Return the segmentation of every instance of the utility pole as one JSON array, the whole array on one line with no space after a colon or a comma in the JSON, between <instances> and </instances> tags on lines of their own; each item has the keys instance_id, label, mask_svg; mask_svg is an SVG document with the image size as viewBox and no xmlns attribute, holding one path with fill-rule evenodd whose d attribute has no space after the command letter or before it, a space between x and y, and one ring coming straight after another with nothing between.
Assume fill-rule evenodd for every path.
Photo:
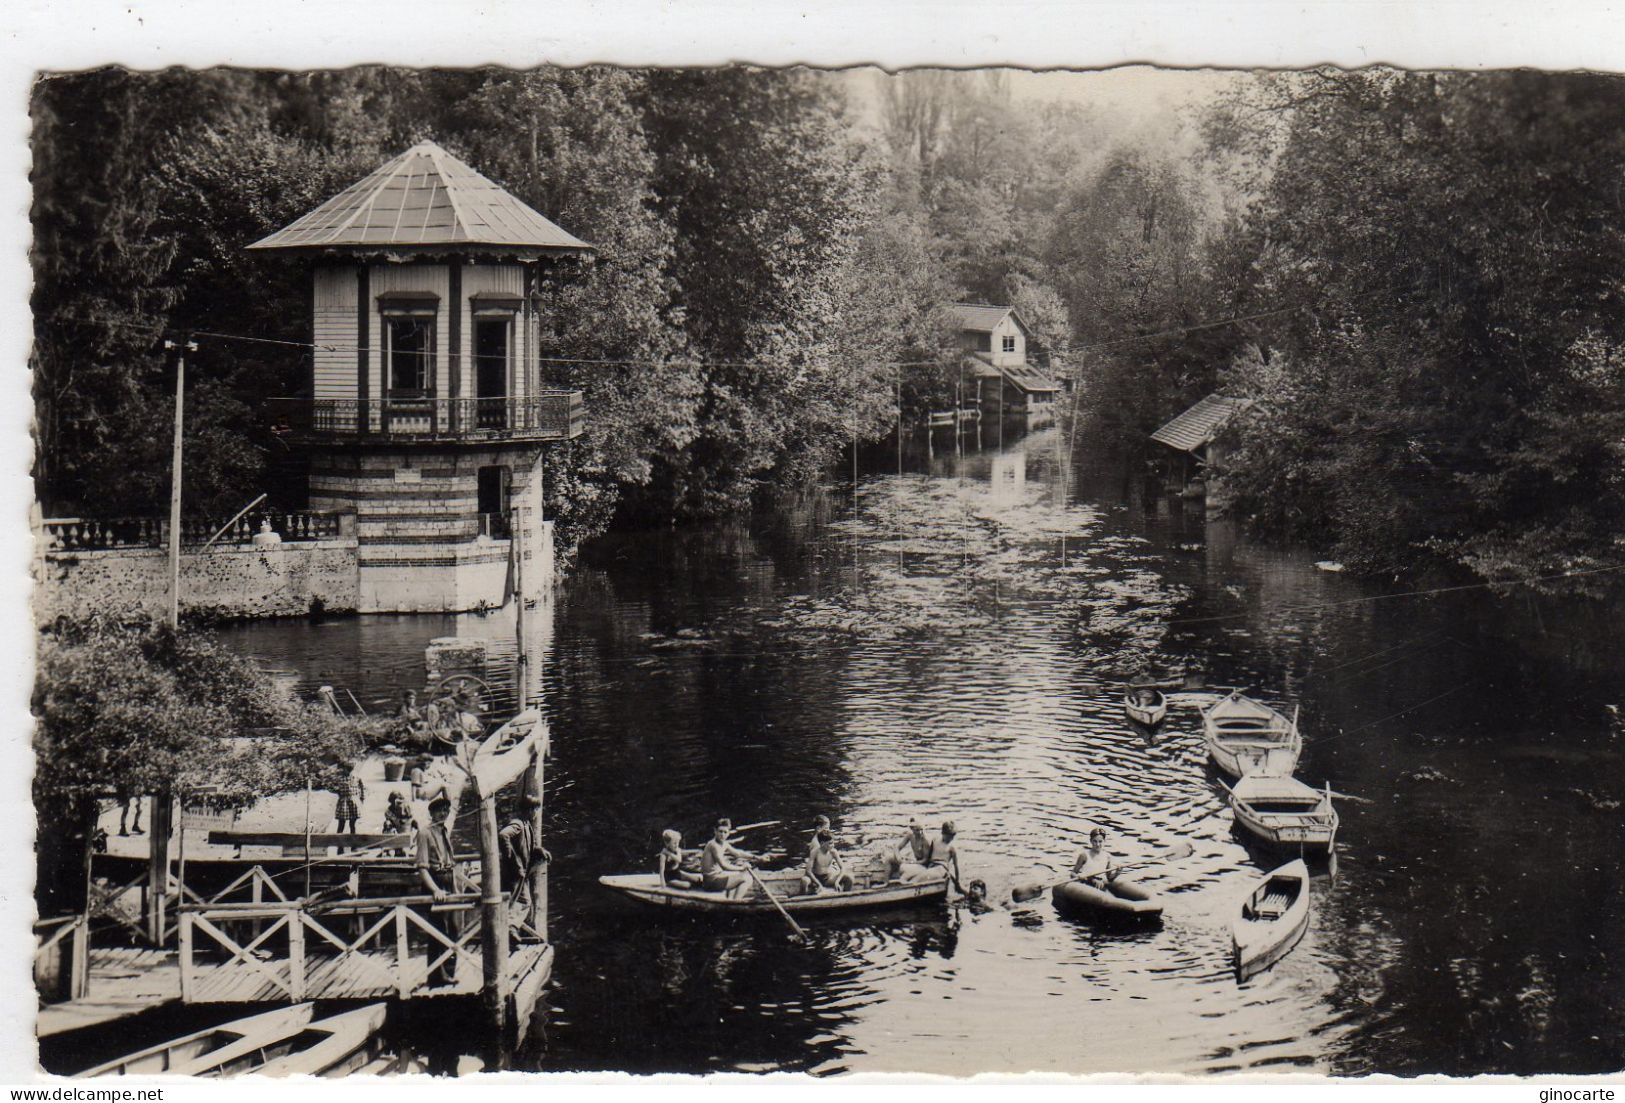
<instances>
[{"instance_id":1,"label":"utility pole","mask_svg":"<svg viewBox=\"0 0 1625 1103\"><path fill-rule=\"evenodd\" d=\"M179 617L182 476L183 472L183 412L186 351L196 351L197 344L189 339L181 342L164 340L164 348L176 352L176 375L169 538L169 620L172 628L178 629ZM155 792L148 824L149 838L147 936L154 946L162 946L165 941L170 838L174 816L174 797L171 791Z\"/></svg>"},{"instance_id":2,"label":"utility pole","mask_svg":"<svg viewBox=\"0 0 1625 1103\"><path fill-rule=\"evenodd\" d=\"M481 860L482 986L482 1001L487 1027L498 1046L506 1034L508 1005L511 985L507 963L509 926L501 884L499 843L495 793L481 797L479 811L479 836Z\"/></svg>"}]
</instances>

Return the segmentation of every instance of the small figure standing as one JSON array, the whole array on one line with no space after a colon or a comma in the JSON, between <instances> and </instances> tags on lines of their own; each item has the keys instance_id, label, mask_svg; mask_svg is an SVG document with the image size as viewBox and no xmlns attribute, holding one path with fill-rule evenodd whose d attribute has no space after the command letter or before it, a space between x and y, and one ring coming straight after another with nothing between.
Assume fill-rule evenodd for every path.
<instances>
[{"instance_id":1,"label":"small figure standing","mask_svg":"<svg viewBox=\"0 0 1625 1103\"><path fill-rule=\"evenodd\" d=\"M451 810L451 800L441 796L430 801L428 809L431 822L417 833L415 864L421 883L437 903L444 901L448 895L456 891L456 861L446 820ZM447 946L431 940L428 956L431 963L439 956L444 958L432 972L428 982L430 987L454 985L456 981L456 953ZM446 943L454 946L459 935L455 913L434 911L431 907L427 914L428 921L443 937Z\"/></svg>"},{"instance_id":2,"label":"small figure standing","mask_svg":"<svg viewBox=\"0 0 1625 1103\"><path fill-rule=\"evenodd\" d=\"M339 833L356 834L361 805L365 799L365 786L355 774L353 766L334 790L338 798L335 806L334 817Z\"/></svg>"},{"instance_id":3,"label":"small figure standing","mask_svg":"<svg viewBox=\"0 0 1625 1103\"><path fill-rule=\"evenodd\" d=\"M141 825L142 808L144 797L124 797L121 803L119 836L136 835L141 835L145 833ZM126 818L133 806L134 813L133 826L126 831Z\"/></svg>"}]
</instances>

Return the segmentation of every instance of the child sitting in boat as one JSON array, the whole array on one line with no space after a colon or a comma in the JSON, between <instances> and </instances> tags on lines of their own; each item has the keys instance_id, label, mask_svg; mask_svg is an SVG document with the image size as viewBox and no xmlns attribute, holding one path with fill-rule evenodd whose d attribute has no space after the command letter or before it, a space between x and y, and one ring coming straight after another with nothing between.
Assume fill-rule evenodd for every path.
<instances>
[{"instance_id":1,"label":"child sitting in boat","mask_svg":"<svg viewBox=\"0 0 1625 1103\"><path fill-rule=\"evenodd\" d=\"M662 832L662 848L657 856L657 872L662 884L672 887L690 889L699 888L704 881L700 874L691 872L683 868L685 857L681 844L683 839L677 830L668 829Z\"/></svg>"},{"instance_id":2,"label":"child sitting in boat","mask_svg":"<svg viewBox=\"0 0 1625 1103\"><path fill-rule=\"evenodd\" d=\"M731 820L723 817L716 825L713 839L706 844L701 856L702 887L707 891L725 893L731 898L742 899L751 894L754 880L746 870L746 863L752 862L752 856L736 849L728 841L732 828Z\"/></svg>"},{"instance_id":3,"label":"child sitting in boat","mask_svg":"<svg viewBox=\"0 0 1625 1103\"><path fill-rule=\"evenodd\" d=\"M1090 833L1089 840L1076 859L1072 872L1073 879L1090 883L1099 887L1115 879L1119 869L1106 849L1107 832L1102 828L1096 826Z\"/></svg>"},{"instance_id":4,"label":"child sitting in boat","mask_svg":"<svg viewBox=\"0 0 1625 1103\"><path fill-rule=\"evenodd\" d=\"M854 885L853 876L844 870L840 856L834 845L832 832L825 827L818 830L804 869L802 892L806 894L814 894L826 891L851 891Z\"/></svg>"}]
</instances>

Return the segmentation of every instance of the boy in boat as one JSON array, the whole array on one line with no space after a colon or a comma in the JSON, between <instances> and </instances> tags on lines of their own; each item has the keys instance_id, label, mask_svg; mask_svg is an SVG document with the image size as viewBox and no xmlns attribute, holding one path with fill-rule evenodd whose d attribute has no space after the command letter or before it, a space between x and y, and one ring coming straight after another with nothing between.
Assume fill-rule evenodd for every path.
<instances>
[{"instance_id":1,"label":"boy in boat","mask_svg":"<svg viewBox=\"0 0 1625 1103\"><path fill-rule=\"evenodd\" d=\"M838 891L852 891L854 880L851 874L845 871L839 854L833 843L833 834L827 826L818 830L804 869L802 892L806 894L816 894L827 890Z\"/></svg>"},{"instance_id":2,"label":"boy in boat","mask_svg":"<svg viewBox=\"0 0 1625 1103\"><path fill-rule=\"evenodd\" d=\"M930 840L924 865L905 872L902 879L906 882L917 882L946 877L959 892L965 892L961 886L957 854L953 841L956 836L956 829L953 821L945 821L942 826L940 836Z\"/></svg>"},{"instance_id":3,"label":"boy in boat","mask_svg":"<svg viewBox=\"0 0 1625 1103\"><path fill-rule=\"evenodd\" d=\"M683 889L694 889L702 886L704 879L702 875L681 868L684 858L681 833L670 828L662 832L662 848L657 856L657 873L663 885Z\"/></svg>"},{"instance_id":4,"label":"boy in boat","mask_svg":"<svg viewBox=\"0 0 1625 1103\"><path fill-rule=\"evenodd\" d=\"M707 891L722 892L731 898L745 898L753 880L740 863L749 863L752 857L733 847L728 841L732 828L731 819L723 818L715 826L713 839L706 844L701 856L702 887Z\"/></svg>"},{"instance_id":5,"label":"boy in boat","mask_svg":"<svg viewBox=\"0 0 1625 1103\"><path fill-rule=\"evenodd\" d=\"M887 880L920 880L929 858L931 846L923 826L911 818L908 833L882 854L888 861Z\"/></svg>"},{"instance_id":6,"label":"boy in boat","mask_svg":"<svg viewBox=\"0 0 1625 1103\"><path fill-rule=\"evenodd\" d=\"M1103 828L1097 826L1090 833L1089 840L1076 859L1072 872L1072 878L1101 888L1115 879L1119 870L1105 846L1107 834Z\"/></svg>"}]
</instances>

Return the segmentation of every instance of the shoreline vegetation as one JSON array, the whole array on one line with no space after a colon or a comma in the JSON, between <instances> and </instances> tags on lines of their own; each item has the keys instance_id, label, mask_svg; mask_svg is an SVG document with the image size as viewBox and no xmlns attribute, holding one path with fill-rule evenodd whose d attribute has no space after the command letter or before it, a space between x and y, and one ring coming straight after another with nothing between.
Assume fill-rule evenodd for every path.
<instances>
[{"instance_id":1,"label":"shoreline vegetation","mask_svg":"<svg viewBox=\"0 0 1625 1103\"><path fill-rule=\"evenodd\" d=\"M1250 535L1311 546L1355 571L1409 588L1431 577L1530 583L1514 589L1604 598L1625 556L1625 220L1618 181L1625 177L1625 81L1597 74L1342 72L1208 74L1181 106L1131 113L1090 89L1113 74L1068 74L1074 95L1049 97L1016 72L584 69L421 71L365 67L336 72L102 70L43 78L33 92L36 491L47 512L109 517L160 512L168 492L169 378L159 346L166 335L206 332L188 365L186 503L200 514L228 514L258 493L297 496L296 461L259 416L263 398L299 394L309 353L306 273L298 262L243 252L244 244L290 221L414 140L431 137L598 250L543 270L546 382L586 391L587 434L549 453L546 499L565 553L597 532L716 518L814 478L856 442L869 443L954 402L960 355L945 303L976 300L1016 306L1050 372L1077 380L1080 434L1149 457L1147 433L1209 392L1249 399L1216 472Z\"/></svg>"}]
</instances>

